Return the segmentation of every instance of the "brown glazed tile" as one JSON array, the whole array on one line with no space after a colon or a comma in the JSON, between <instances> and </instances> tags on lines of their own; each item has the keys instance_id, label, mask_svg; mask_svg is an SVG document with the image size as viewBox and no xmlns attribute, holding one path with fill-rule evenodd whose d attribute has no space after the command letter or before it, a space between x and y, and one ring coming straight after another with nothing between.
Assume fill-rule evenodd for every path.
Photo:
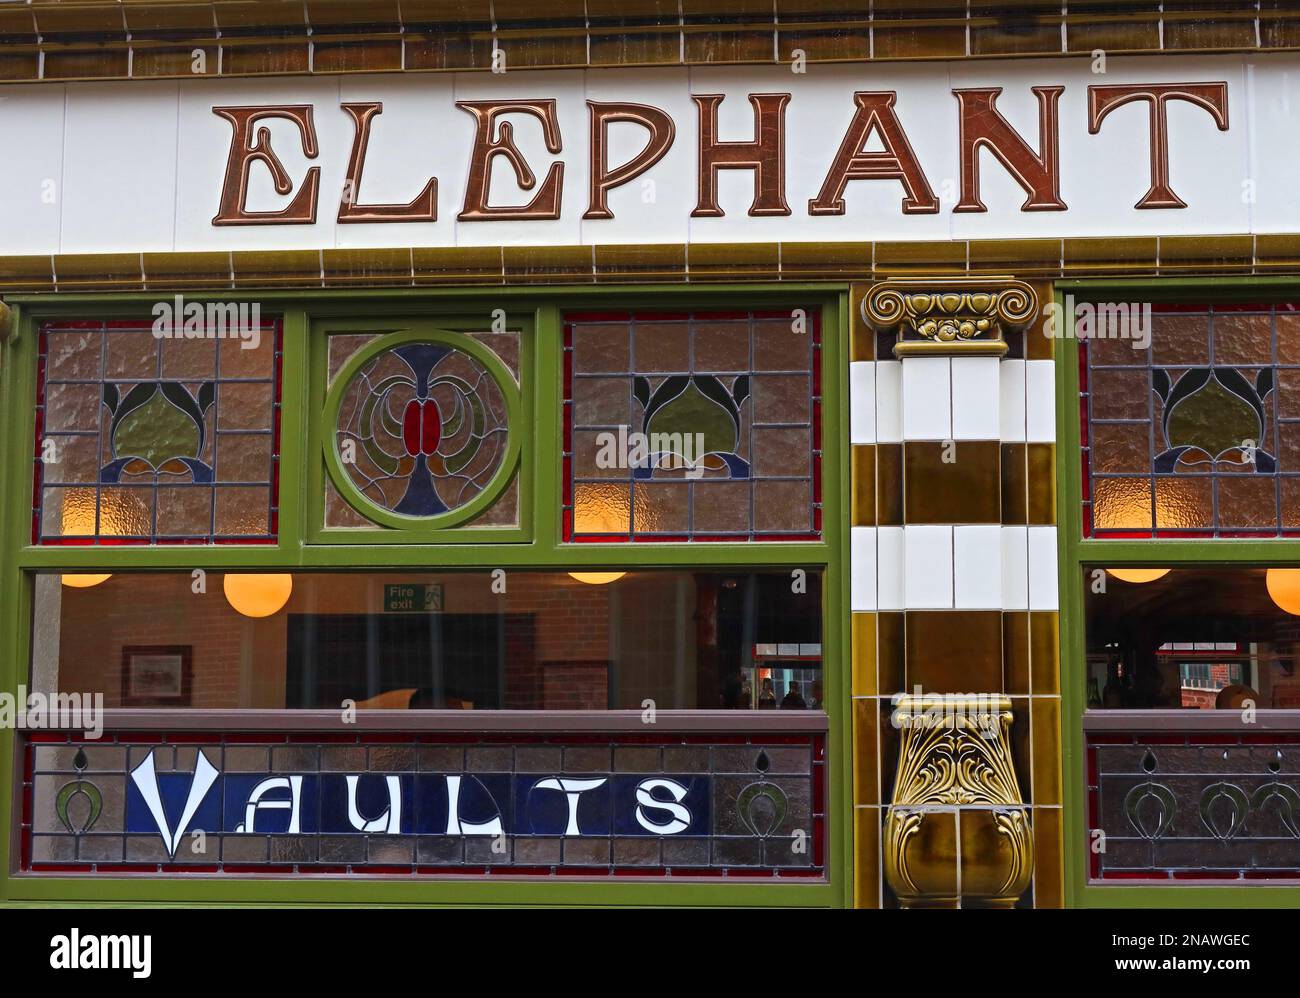
<instances>
[{"instance_id":1,"label":"brown glazed tile","mask_svg":"<svg viewBox=\"0 0 1300 998\"><path fill-rule=\"evenodd\" d=\"M609 283L631 281L680 281L686 278L686 246L682 244L643 245L596 245L594 255L596 281Z\"/></svg>"},{"instance_id":2,"label":"brown glazed tile","mask_svg":"<svg viewBox=\"0 0 1300 998\"><path fill-rule=\"evenodd\" d=\"M905 637L906 623L903 611L881 611L876 614L877 638L877 672L879 692L883 695L905 692Z\"/></svg>"},{"instance_id":3,"label":"brown glazed tile","mask_svg":"<svg viewBox=\"0 0 1300 998\"><path fill-rule=\"evenodd\" d=\"M1055 611L1031 611L1029 615L1029 627L1031 682L1030 692L1036 695L1059 695L1060 690L1059 641L1059 614Z\"/></svg>"},{"instance_id":4,"label":"brown glazed tile","mask_svg":"<svg viewBox=\"0 0 1300 998\"><path fill-rule=\"evenodd\" d=\"M1257 234L1255 238L1255 271L1279 270L1290 271L1300 268L1300 235L1290 234Z\"/></svg>"},{"instance_id":5,"label":"brown glazed tile","mask_svg":"<svg viewBox=\"0 0 1300 998\"><path fill-rule=\"evenodd\" d=\"M223 75L249 75L303 73L308 72L311 66L310 47L306 41L260 42L250 44L240 39L229 41L222 40L222 65Z\"/></svg>"},{"instance_id":6,"label":"brown glazed tile","mask_svg":"<svg viewBox=\"0 0 1300 998\"><path fill-rule=\"evenodd\" d=\"M1214 271L1226 268L1250 268L1254 259L1254 244L1252 236L1198 236L1160 237L1158 268L1160 275Z\"/></svg>"},{"instance_id":7,"label":"brown glazed tile","mask_svg":"<svg viewBox=\"0 0 1300 998\"><path fill-rule=\"evenodd\" d=\"M275 251L233 251L232 256L236 284L242 286L309 284L318 285L322 282L321 253L317 250L306 250L296 251L279 250Z\"/></svg>"},{"instance_id":8,"label":"brown glazed tile","mask_svg":"<svg viewBox=\"0 0 1300 998\"><path fill-rule=\"evenodd\" d=\"M691 280L727 280L773 278L780 276L780 245L776 243L726 244L712 244L692 243L687 246L689 276Z\"/></svg>"},{"instance_id":9,"label":"brown glazed tile","mask_svg":"<svg viewBox=\"0 0 1300 998\"><path fill-rule=\"evenodd\" d=\"M872 696L878 692L877 675L877 617L875 613L865 612L853 612L851 616L852 696Z\"/></svg>"},{"instance_id":10,"label":"brown glazed tile","mask_svg":"<svg viewBox=\"0 0 1300 998\"><path fill-rule=\"evenodd\" d=\"M918 241L898 241L894 242L880 242L875 245L875 272L881 276L910 276L966 273L967 245L964 241L934 242Z\"/></svg>"},{"instance_id":11,"label":"brown glazed tile","mask_svg":"<svg viewBox=\"0 0 1300 998\"><path fill-rule=\"evenodd\" d=\"M1028 501L1026 443L1001 443L1001 522L1006 525L1022 525L1028 523Z\"/></svg>"},{"instance_id":12,"label":"brown glazed tile","mask_svg":"<svg viewBox=\"0 0 1300 998\"><path fill-rule=\"evenodd\" d=\"M218 44L195 46L190 45L153 47L136 43L132 47L131 71L133 78L161 78L203 76L216 76L220 62ZM202 52L201 62L197 56L196 52ZM196 66L203 72L195 72Z\"/></svg>"},{"instance_id":13,"label":"brown glazed tile","mask_svg":"<svg viewBox=\"0 0 1300 998\"><path fill-rule=\"evenodd\" d=\"M875 458L876 446L868 444L854 444L852 449L851 514L851 526L874 526L876 521L876 463Z\"/></svg>"},{"instance_id":14,"label":"brown glazed tile","mask_svg":"<svg viewBox=\"0 0 1300 998\"><path fill-rule=\"evenodd\" d=\"M871 286L865 283L856 283L850 286L849 300L850 304L850 361L872 361L876 359L876 331L862 317L862 303Z\"/></svg>"},{"instance_id":15,"label":"brown glazed tile","mask_svg":"<svg viewBox=\"0 0 1300 998\"><path fill-rule=\"evenodd\" d=\"M1002 693L1002 615L1000 611L934 611L906 611L906 689L910 692L919 686L924 694L945 693Z\"/></svg>"},{"instance_id":16,"label":"brown glazed tile","mask_svg":"<svg viewBox=\"0 0 1300 998\"><path fill-rule=\"evenodd\" d=\"M1293 0L1259 0L1260 47L1266 49L1300 47L1300 12L1296 8Z\"/></svg>"},{"instance_id":17,"label":"brown glazed tile","mask_svg":"<svg viewBox=\"0 0 1300 998\"><path fill-rule=\"evenodd\" d=\"M1023 354L1026 359L1053 359L1055 352L1055 336L1060 334L1048 328L1046 307L1053 301L1054 285L1051 281L1030 281L1038 300L1038 314L1023 330Z\"/></svg>"},{"instance_id":18,"label":"brown glazed tile","mask_svg":"<svg viewBox=\"0 0 1300 998\"><path fill-rule=\"evenodd\" d=\"M880 847L881 813L879 807L860 807L854 809L854 907L861 909L876 909L881 906L880 891Z\"/></svg>"},{"instance_id":19,"label":"brown glazed tile","mask_svg":"<svg viewBox=\"0 0 1300 998\"><path fill-rule=\"evenodd\" d=\"M1033 775L1032 770L1033 758L1031 750L1031 742L1030 697L1012 696L1013 720L1010 731L1010 742L1015 769L1022 802L1033 803L1032 788Z\"/></svg>"},{"instance_id":20,"label":"brown glazed tile","mask_svg":"<svg viewBox=\"0 0 1300 998\"><path fill-rule=\"evenodd\" d=\"M45 52L43 78L49 80L62 79L66 80L127 77L129 68L129 53L126 47L116 48L76 49L53 49L46 47Z\"/></svg>"},{"instance_id":21,"label":"brown glazed tile","mask_svg":"<svg viewBox=\"0 0 1300 998\"><path fill-rule=\"evenodd\" d=\"M1001 522L1000 503L1000 444L996 441L961 441L950 443L935 441L908 441L903 444L905 471L904 494L904 522L908 524L995 524Z\"/></svg>"},{"instance_id":22,"label":"brown glazed tile","mask_svg":"<svg viewBox=\"0 0 1300 998\"><path fill-rule=\"evenodd\" d=\"M0 35L6 39L6 45L34 45L40 40L32 7L25 5L9 5L5 7L0 7Z\"/></svg>"},{"instance_id":23,"label":"brown glazed tile","mask_svg":"<svg viewBox=\"0 0 1300 998\"><path fill-rule=\"evenodd\" d=\"M142 261L140 253L56 255L54 259L54 270L58 290L89 289L122 289L143 287Z\"/></svg>"},{"instance_id":24,"label":"brown glazed tile","mask_svg":"<svg viewBox=\"0 0 1300 998\"><path fill-rule=\"evenodd\" d=\"M1065 273L1069 276L1080 276L1109 273L1121 271L1142 273L1155 271L1158 257L1158 240L1154 237L1135 237L1121 238L1099 237L1064 238Z\"/></svg>"},{"instance_id":25,"label":"brown glazed tile","mask_svg":"<svg viewBox=\"0 0 1300 998\"><path fill-rule=\"evenodd\" d=\"M307 26L307 7L299 0L242 0L242 2L217 2L212 5L215 18L224 35L233 30L272 27L302 30Z\"/></svg>"},{"instance_id":26,"label":"brown glazed tile","mask_svg":"<svg viewBox=\"0 0 1300 998\"><path fill-rule=\"evenodd\" d=\"M876 491L877 502L876 521L879 526L895 526L903 524L903 445L899 443L876 444L876 460L877 468Z\"/></svg>"},{"instance_id":27,"label":"brown glazed tile","mask_svg":"<svg viewBox=\"0 0 1300 998\"><path fill-rule=\"evenodd\" d=\"M321 252L324 278L326 285L411 284L413 279L412 250L404 248L383 249L369 248L351 248L347 249L326 249Z\"/></svg>"},{"instance_id":28,"label":"brown glazed tile","mask_svg":"<svg viewBox=\"0 0 1300 998\"><path fill-rule=\"evenodd\" d=\"M10 256L0 257L0 290L30 290L35 291L52 290L54 286L53 257L49 255L36 255L32 256Z\"/></svg>"},{"instance_id":29,"label":"brown glazed tile","mask_svg":"<svg viewBox=\"0 0 1300 998\"><path fill-rule=\"evenodd\" d=\"M508 281L523 283L561 283L578 282L589 283L594 281L594 264L592 247L588 246L554 247L506 246L503 250L503 263L505 276Z\"/></svg>"},{"instance_id":30,"label":"brown glazed tile","mask_svg":"<svg viewBox=\"0 0 1300 998\"><path fill-rule=\"evenodd\" d=\"M869 22L864 20L848 29L838 26L817 27L814 23L794 28L778 28L777 39L777 50L782 61L791 63L797 51L803 51L806 63L815 63L845 61L867 61L871 55L871 44ZM810 20L805 18L796 18L801 21Z\"/></svg>"},{"instance_id":31,"label":"brown glazed tile","mask_svg":"<svg viewBox=\"0 0 1300 998\"><path fill-rule=\"evenodd\" d=\"M40 68L40 58L39 51L34 47L29 51L12 51L0 52L0 80L10 81L35 80L39 78Z\"/></svg>"},{"instance_id":32,"label":"brown glazed tile","mask_svg":"<svg viewBox=\"0 0 1300 998\"><path fill-rule=\"evenodd\" d=\"M1031 673L1031 624L1029 611L1002 610L1004 692L1014 695L1023 695L1030 693Z\"/></svg>"},{"instance_id":33,"label":"brown glazed tile","mask_svg":"<svg viewBox=\"0 0 1300 998\"><path fill-rule=\"evenodd\" d=\"M215 38L216 26L211 3L191 3L187 4L144 2L131 2L122 5L122 12L127 29L131 32L133 41L152 36L176 36L182 32L189 38Z\"/></svg>"},{"instance_id":34,"label":"brown glazed tile","mask_svg":"<svg viewBox=\"0 0 1300 998\"><path fill-rule=\"evenodd\" d=\"M1167 0L1163 5L1164 19L1163 41L1165 50L1190 50L1256 48L1254 3L1247 6L1239 4L1235 10L1229 4L1227 10L1222 2L1171 2Z\"/></svg>"},{"instance_id":35,"label":"brown glazed tile","mask_svg":"<svg viewBox=\"0 0 1300 998\"><path fill-rule=\"evenodd\" d=\"M1060 743L1060 703L1058 698L1033 697L1031 701L1031 712L1033 731L1033 780L1034 804L1061 804L1060 777L1061 762Z\"/></svg>"},{"instance_id":36,"label":"brown glazed tile","mask_svg":"<svg viewBox=\"0 0 1300 998\"><path fill-rule=\"evenodd\" d=\"M773 34L775 23L773 3L763 0L682 0L682 17L685 61L692 63L722 63L771 61L773 57Z\"/></svg>"},{"instance_id":37,"label":"brown glazed tile","mask_svg":"<svg viewBox=\"0 0 1300 998\"><path fill-rule=\"evenodd\" d=\"M853 699L854 713L853 731L854 743L854 804L879 804L879 783L877 738L878 708L876 698L862 697Z\"/></svg>"},{"instance_id":38,"label":"brown glazed tile","mask_svg":"<svg viewBox=\"0 0 1300 998\"><path fill-rule=\"evenodd\" d=\"M400 36L386 39L372 38L334 42L317 40L313 43L313 73L339 73L373 71L400 71L403 67L403 44Z\"/></svg>"},{"instance_id":39,"label":"brown glazed tile","mask_svg":"<svg viewBox=\"0 0 1300 998\"><path fill-rule=\"evenodd\" d=\"M233 283L231 254L227 251L185 253L144 253L144 271L147 288L189 286L212 287L228 287Z\"/></svg>"},{"instance_id":40,"label":"brown glazed tile","mask_svg":"<svg viewBox=\"0 0 1300 998\"><path fill-rule=\"evenodd\" d=\"M1074 0L1069 5L1066 34L1068 52L1091 52L1099 49L1111 53L1142 51L1158 51L1160 47L1160 5L1158 0L1143 2L1116 2L1112 0L1085 2Z\"/></svg>"},{"instance_id":41,"label":"brown glazed tile","mask_svg":"<svg viewBox=\"0 0 1300 998\"><path fill-rule=\"evenodd\" d=\"M59 35L70 35L84 38L91 35L100 36L105 40L125 40L126 28L119 4L58 3L39 3L32 7L39 32L46 41L59 42Z\"/></svg>"},{"instance_id":42,"label":"brown glazed tile","mask_svg":"<svg viewBox=\"0 0 1300 998\"><path fill-rule=\"evenodd\" d=\"M403 39L405 70L454 70L487 68L491 65L493 45L490 22L475 31L439 30L408 30Z\"/></svg>"},{"instance_id":43,"label":"brown glazed tile","mask_svg":"<svg viewBox=\"0 0 1300 998\"><path fill-rule=\"evenodd\" d=\"M892 716L893 712L892 698L883 698L876 701L878 706L880 758L881 798L882 804L887 804L892 801L894 785L896 781L900 744L900 731Z\"/></svg>"},{"instance_id":44,"label":"brown glazed tile","mask_svg":"<svg viewBox=\"0 0 1300 998\"><path fill-rule=\"evenodd\" d=\"M871 243L853 242L840 243L795 242L780 244L780 259L781 275L784 280L840 278L859 279L869 277L872 269L872 247Z\"/></svg>"},{"instance_id":45,"label":"brown glazed tile","mask_svg":"<svg viewBox=\"0 0 1300 998\"><path fill-rule=\"evenodd\" d=\"M969 272L982 273L1013 274L1022 279L1037 276L1054 276L1061 271L1062 239L1026 239L993 239L971 240L968 247L969 257Z\"/></svg>"},{"instance_id":46,"label":"brown glazed tile","mask_svg":"<svg viewBox=\"0 0 1300 998\"><path fill-rule=\"evenodd\" d=\"M675 65L681 62L682 41L678 3L674 0L589 0L586 5L588 28L590 64L594 66L639 65Z\"/></svg>"},{"instance_id":47,"label":"brown glazed tile","mask_svg":"<svg viewBox=\"0 0 1300 998\"><path fill-rule=\"evenodd\" d=\"M436 248L416 248L412 250L414 279L416 284L443 283L504 283L503 252L500 247L440 247Z\"/></svg>"},{"instance_id":48,"label":"brown glazed tile","mask_svg":"<svg viewBox=\"0 0 1300 998\"><path fill-rule=\"evenodd\" d=\"M1028 443L1026 449L1028 474L1027 481L1027 522L1032 525L1054 525L1056 521L1056 453L1054 444L1042 443Z\"/></svg>"},{"instance_id":49,"label":"brown glazed tile","mask_svg":"<svg viewBox=\"0 0 1300 998\"><path fill-rule=\"evenodd\" d=\"M307 20L311 25L315 35L334 30L343 30L356 27L360 21L368 25L396 27L402 20L402 5L396 0L369 0L363 5L339 4L331 0L304 0Z\"/></svg>"},{"instance_id":50,"label":"brown glazed tile","mask_svg":"<svg viewBox=\"0 0 1300 998\"><path fill-rule=\"evenodd\" d=\"M1064 908L1062 824L1063 813L1060 808L1036 807L1032 809L1034 837L1034 870L1032 891L1035 908Z\"/></svg>"},{"instance_id":51,"label":"brown glazed tile","mask_svg":"<svg viewBox=\"0 0 1300 998\"><path fill-rule=\"evenodd\" d=\"M910 0L875 0L873 7L873 50L875 59L953 58L966 56L967 52L965 13L964 9L932 2L919 6Z\"/></svg>"},{"instance_id":52,"label":"brown glazed tile","mask_svg":"<svg viewBox=\"0 0 1300 998\"><path fill-rule=\"evenodd\" d=\"M1040 0L998 0L994 2L975 1L968 6L971 19L970 42L972 55L1049 55L1060 54L1062 47L1062 3L1045 3Z\"/></svg>"}]
</instances>

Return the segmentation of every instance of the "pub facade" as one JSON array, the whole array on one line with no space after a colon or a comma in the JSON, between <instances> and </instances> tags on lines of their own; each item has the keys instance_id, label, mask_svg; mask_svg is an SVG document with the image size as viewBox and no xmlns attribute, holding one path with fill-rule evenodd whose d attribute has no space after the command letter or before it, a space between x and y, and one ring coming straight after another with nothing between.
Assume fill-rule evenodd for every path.
<instances>
[{"instance_id":1,"label":"pub facade","mask_svg":"<svg viewBox=\"0 0 1300 998\"><path fill-rule=\"evenodd\" d=\"M12 143L0 179L0 902L691 905L898 908L1294 905L1300 891L1300 194L1294 181L1300 24L1278 4L1053 3L618 2L271 2L34 2L0 5L0 122Z\"/></svg>"}]
</instances>

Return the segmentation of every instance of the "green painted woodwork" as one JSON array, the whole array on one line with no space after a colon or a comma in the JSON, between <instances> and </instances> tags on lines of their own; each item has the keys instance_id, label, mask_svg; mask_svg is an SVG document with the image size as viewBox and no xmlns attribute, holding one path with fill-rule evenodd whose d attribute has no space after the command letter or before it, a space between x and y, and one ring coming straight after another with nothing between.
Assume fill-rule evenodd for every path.
<instances>
[{"instance_id":1,"label":"green painted woodwork","mask_svg":"<svg viewBox=\"0 0 1300 998\"><path fill-rule=\"evenodd\" d=\"M225 301L258 301L264 314L283 314L283 344L279 540L273 545L38 547L30 545L36 336L40 322L61 317L127 318L147 314L157 296L145 294L48 294L11 296L18 336L0 345L0 522L0 689L13 691L27 678L34 571L372 569L416 566L555 569L714 566L823 569L825 685L829 718L828 883L753 883L538 880L185 879L17 877L0 870L0 906L68 902L128 904L565 905L851 906L852 896L851 713L849 683L848 289L845 285L792 284L553 287L234 292L207 296ZM805 306L810 298L821 303L823 338L823 537L821 541L723 544L563 544L560 539L562 311L618 308L764 309ZM323 530L322 420L326 330L404 330L413 316L450 331L484 331L497 308L506 310L509 328L521 330L521 374L525 383L519 418L520 526L513 528L410 530ZM14 731L0 732L0 855L9 855L14 818Z\"/></svg>"},{"instance_id":2,"label":"green painted woodwork","mask_svg":"<svg viewBox=\"0 0 1300 998\"><path fill-rule=\"evenodd\" d=\"M1058 542L1062 712L1062 769L1064 780L1063 843L1067 907L1158 908L1300 908L1300 887L1259 885L1241 886L1143 886L1093 885L1088 883L1088 851L1092 843L1087 827L1083 714L1086 706L1083 565L1124 566L1151 565L1189 566L1204 565L1300 564L1300 539L1155 539L1115 540L1082 538L1078 341L1068 338L1056 342L1056 375ZM1293 278L1221 278L1203 279L1063 281L1055 284L1056 306L1065 310L1067 294L1077 301L1232 301L1297 300L1300 296L1300 280Z\"/></svg>"}]
</instances>

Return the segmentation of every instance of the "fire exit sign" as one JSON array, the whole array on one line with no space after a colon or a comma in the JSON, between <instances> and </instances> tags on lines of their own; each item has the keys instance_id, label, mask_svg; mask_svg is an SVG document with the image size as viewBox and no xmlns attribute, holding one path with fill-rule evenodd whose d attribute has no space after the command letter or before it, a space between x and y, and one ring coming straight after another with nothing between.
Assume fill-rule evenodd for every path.
<instances>
[{"instance_id":1,"label":"fire exit sign","mask_svg":"<svg viewBox=\"0 0 1300 998\"><path fill-rule=\"evenodd\" d=\"M441 612L443 608L443 584L386 584L384 588L384 603L386 612Z\"/></svg>"}]
</instances>

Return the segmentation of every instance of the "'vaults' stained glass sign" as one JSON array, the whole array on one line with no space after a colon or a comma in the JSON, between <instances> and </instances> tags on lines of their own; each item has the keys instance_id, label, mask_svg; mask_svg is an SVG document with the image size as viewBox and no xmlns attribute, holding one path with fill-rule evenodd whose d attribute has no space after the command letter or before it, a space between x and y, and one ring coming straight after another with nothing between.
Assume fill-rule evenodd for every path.
<instances>
[{"instance_id":1,"label":"'vaults' stained glass sign","mask_svg":"<svg viewBox=\"0 0 1300 998\"><path fill-rule=\"evenodd\" d=\"M279 322L258 323L225 330L231 335L159 335L148 321L63 322L44 325L39 336L32 542L41 544L242 542L273 543L277 533L281 336Z\"/></svg>"},{"instance_id":2,"label":"'vaults' stained glass sign","mask_svg":"<svg viewBox=\"0 0 1300 998\"><path fill-rule=\"evenodd\" d=\"M1081 443L1083 450L1083 520L1085 536L1264 537L1300 535L1300 313L1290 304L1158 305L1151 310L1144 335L1080 338Z\"/></svg>"},{"instance_id":3,"label":"'vaults' stained glass sign","mask_svg":"<svg viewBox=\"0 0 1300 998\"><path fill-rule=\"evenodd\" d=\"M21 868L30 872L114 875L124 873L356 875L532 875L817 878L825 876L825 748L822 734L725 735L552 738L539 735L379 736L213 734L187 733L179 743L139 733L88 741L76 734L41 733L27 743Z\"/></svg>"},{"instance_id":4,"label":"'vaults' stained glass sign","mask_svg":"<svg viewBox=\"0 0 1300 998\"><path fill-rule=\"evenodd\" d=\"M821 535L821 351L818 315L813 308L771 312L663 314L659 313L573 314L566 316L564 348L564 538L571 541L662 541L809 540Z\"/></svg>"}]
</instances>

